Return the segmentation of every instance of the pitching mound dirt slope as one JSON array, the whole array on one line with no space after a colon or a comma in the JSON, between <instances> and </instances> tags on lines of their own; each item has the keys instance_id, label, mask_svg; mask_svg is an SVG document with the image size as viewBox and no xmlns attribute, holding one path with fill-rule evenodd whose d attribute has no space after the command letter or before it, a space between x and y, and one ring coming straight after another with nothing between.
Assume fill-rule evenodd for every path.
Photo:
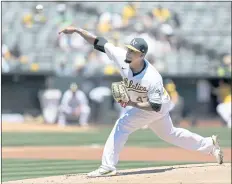
<instances>
[{"instance_id":1,"label":"pitching mound dirt slope","mask_svg":"<svg viewBox=\"0 0 232 184\"><path fill-rule=\"evenodd\" d=\"M231 184L231 163L227 163L220 165L213 163L211 164L194 164L190 165L170 166L157 167L153 168L148 168L127 170L123 170L119 171L118 175L113 177L91 178L87 178L85 174L75 174L59 176L54 176L50 177L22 180L8 182L4 182L4 184L32 184L30 183L42 184L46 183L47 184L68 184L72 183L85 184L101 184L105 183L109 184L130 183L142 184L146 183L153 184L211 184Z\"/></svg>"}]
</instances>

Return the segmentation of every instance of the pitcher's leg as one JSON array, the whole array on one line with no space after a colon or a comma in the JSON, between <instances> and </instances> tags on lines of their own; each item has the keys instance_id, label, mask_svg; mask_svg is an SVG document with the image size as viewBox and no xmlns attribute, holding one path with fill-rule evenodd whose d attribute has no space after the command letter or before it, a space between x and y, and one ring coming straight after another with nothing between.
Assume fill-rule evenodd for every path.
<instances>
[{"instance_id":1,"label":"pitcher's leg","mask_svg":"<svg viewBox=\"0 0 232 184\"><path fill-rule=\"evenodd\" d=\"M214 146L213 141L211 137L203 137L199 135L182 128L178 128L174 127L171 119L169 115L169 114L167 115L151 124L150 124L149 128L154 132L162 139L172 144L188 150L194 150L199 151L205 153L211 153L213 150Z\"/></svg>"},{"instance_id":2,"label":"pitcher's leg","mask_svg":"<svg viewBox=\"0 0 232 184\"><path fill-rule=\"evenodd\" d=\"M143 114L143 111L134 108L125 113L125 115L117 120L115 125L110 134L104 148L102 159L102 165L101 167L110 169L111 170L116 170L115 166L117 165L119 158L119 154L124 146L127 140L128 140L128 136L133 132L144 126L144 125L149 123L152 122L152 119Z\"/></svg>"},{"instance_id":3,"label":"pitcher's leg","mask_svg":"<svg viewBox=\"0 0 232 184\"><path fill-rule=\"evenodd\" d=\"M115 167L118 162L119 158L119 154L127 140L128 140L128 136L134 131L136 130L136 128L127 126L127 125L122 119L118 119L116 123L109 136L106 142L103 153L102 158L102 167L106 167L111 170L115 170L116 169Z\"/></svg>"}]
</instances>

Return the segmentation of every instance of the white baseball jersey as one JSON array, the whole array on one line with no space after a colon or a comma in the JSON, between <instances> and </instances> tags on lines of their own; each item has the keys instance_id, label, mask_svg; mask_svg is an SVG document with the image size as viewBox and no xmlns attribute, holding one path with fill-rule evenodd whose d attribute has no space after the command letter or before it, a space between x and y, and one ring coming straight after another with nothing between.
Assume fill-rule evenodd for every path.
<instances>
[{"instance_id":1,"label":"white baseball jersey","mask_svg":"<svg viewBox=\"0 0 232 184\"><path fill-rule=\"evenodd\" d=\"M126 83L128 92L132 101L137 102L145 102L149 100L151 102L162 103L162 107L159 112L151 111L145 111L141 109L133 107L117 120L112 131L111 132L109 138L107 139L102 158L102 167L111 170L109 171L115 170L119 159L119 154L126 143L130 134L143 127L146 125L162 139L174 145L190 150L196 150L205 153L210 153L215 148L211 137L203 137L181 128L175 128L169 115L171 101L169 96L163 87L162 77L161 76L156 69L145 60L146 66L140 73L134 76L128 64L123 61L126 59L126 51L115 46L109 43L105 43L105 49L106 53L110 59L114 61L118 67L123 78Z\"/></svg>"},{"instance_id":2,"label":"white baseball jersey","mask_svg":"<svg viewBox=\"0 0 232 184\"><path fill-rule=\"evenodd\" d=\"M113 61L114 61L120 71L120 73L126 85L128 94L130 97L131 101L136 102L147 102L148 100L151 102L160 104L169 102L170 98L163 86L163 82L162 77L156 69L146 60L145 59L146 66L142 71L134 76L134 75L128 64L123 61L126 59L126 50L122 49L123 48L116 47L112 44L107 42L104 46L107 56Z\"/></svg>"}]
</instances>

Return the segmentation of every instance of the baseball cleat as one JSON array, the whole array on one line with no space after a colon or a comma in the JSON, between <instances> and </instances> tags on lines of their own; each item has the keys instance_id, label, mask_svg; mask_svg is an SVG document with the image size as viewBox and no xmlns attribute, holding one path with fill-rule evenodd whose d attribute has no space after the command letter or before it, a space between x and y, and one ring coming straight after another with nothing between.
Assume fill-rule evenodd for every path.
<instances>
[{"instance_id":1,"label":"baseball cleat","mask_svg":"<svg viewBox=\"0 0 232 184\"><path fill-rule=\"evenodd\" d=\"M92 177L90 178L99 177L110 176L114 176L118 173L117 172L116 170L107 170L103 168L101 168L101 167L87 174L87 177Z\"/></svg>"},{"instance_id":2,"label":"baseball cleat","mask_svg":"<svg viewBox=\"0 0 232 184\"><path fill-rule=\"evenodd\" d=\"M220 147L219 144L218 140L218 136L214 135L213 134L212 138L214 146L215 146L213 151L213 155L215 156L218 163L218 164L222 164L223 162L223 152Z\"/></svg>"}]
</instances>

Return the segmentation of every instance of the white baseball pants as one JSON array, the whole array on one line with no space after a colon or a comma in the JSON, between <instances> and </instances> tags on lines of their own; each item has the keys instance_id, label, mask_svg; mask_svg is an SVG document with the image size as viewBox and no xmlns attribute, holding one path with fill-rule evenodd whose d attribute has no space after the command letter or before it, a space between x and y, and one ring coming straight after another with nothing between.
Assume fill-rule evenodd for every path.
<instances>
[{"instance_id":1,"label":"white baseball pants","mask_svg":"<svg viewBox=\"0 0 232 184\"><path fill-rule=\"evenodd\" d=\"M201 136L182 128L175 128L169 115L168 110L171 105L164 104L160 112L150 112L141 110L136 108L132 108L132 109L125 113L125 115L117 120L115 125L110 134L104 148L102 159L102 167L112 170L116 169L117 164L119 159L119 154L127 140L129 135L135 131L146 125L148 125L151 130L158 136L165 141L185 149L190 150L194 150L202 152L208 154L213 150L214 146L211 137L205 138Z\"/></svg>"}]
</instances>

